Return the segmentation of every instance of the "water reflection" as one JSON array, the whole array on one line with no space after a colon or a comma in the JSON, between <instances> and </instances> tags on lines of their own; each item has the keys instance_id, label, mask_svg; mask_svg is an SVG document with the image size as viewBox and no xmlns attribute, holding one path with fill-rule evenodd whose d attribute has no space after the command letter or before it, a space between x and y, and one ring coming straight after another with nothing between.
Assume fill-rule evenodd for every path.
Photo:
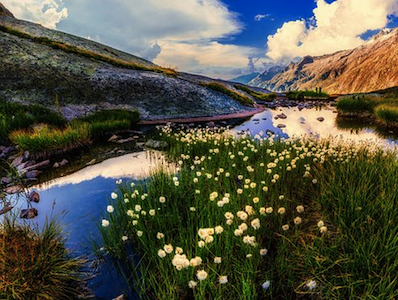
<instances>
[{"instance_id":1,"label":"water reflection","mask_svg":"<svg viewBox=\"0 0 398 300\"><path fill-rule=\"evenodd\" d=\"M249 120L234 128L234 133L243 132L249 132L253 135L266 131L274 133L280 137L288 138L286 137L305 135L314 135L318 137L337 137L345 140L359 142L367 141L378 144L382 147L395 147L398 137L388 133L378 130L370 124L365 124L355 121L338 120L335 108L326 106L322 109L304 109L300 111L296 108L280 108L276 110L267 110L259 114L255 115ZM284 113L285 119L276 117Z\"/></svg>"},{"instance_id":2,"label":"water reflection","mask_svg":"<svg viewBox=\"0 0 398 300\"><path fill-rule=\"evenodd\" d=\"M111 193L117 188L116 181L120 179L137 181L145 178L158 163L165 163L164 157L160 152L152 151L144 151L109 159L95 165L89 166L75 173L31 187L39 192L41 198L39 203L33 203L33 207L37 208L39 216L30 222L42 228L48 216L57 216L67 233L67 247L73 250L74 255L81 255L94 259L93 252L91 248L91 241L100 239L98 226L101 222L101 218L105 213ZM115 270L103 269L107 266L99 265L100 271L97 276L88 281L88 285L94 292L97 299L112 299L123 293L128 294L126 282ZM25 201L19 201L17 205L22 208L27 205Z\"/></svg>"}]
</instances>

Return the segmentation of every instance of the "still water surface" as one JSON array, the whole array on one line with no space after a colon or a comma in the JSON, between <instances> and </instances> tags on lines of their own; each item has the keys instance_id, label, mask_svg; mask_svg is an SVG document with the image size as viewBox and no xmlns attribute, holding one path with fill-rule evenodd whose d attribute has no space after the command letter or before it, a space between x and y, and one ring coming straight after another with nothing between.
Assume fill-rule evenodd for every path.
<instances>
[{"instance_id":1,"label":"still water surface","mask_svg":"<svg viewBox=\"0 0 398 300\"><path fill-rule=\"evenodd\" d=\"M150 151L144 151L106 160L101 163L84 168L75 173L49 181L33 187L41 196L41 202L35 205L39 212L39 216L35 220L41 227L47 215L63 215L61 221L68 233L67 246L72 249L75 255L85 255L92 258L90 243L90 239L99 239L97 226L101 223L101 219L106 209L111 192L117 190L116 179L129 179L138 180L147 176L161 156L157 152L157 158L151 158ZM254 135L261 131L265 132L269 130L282 137L305 134L313 134L324 137L331 136L357 141L368 140L386 147L392 147L398 139L387 132L378 132L370 126L366 126L356 123L336 122L336 114L333 108L325 108L321 110L307 109L300 111L296 108L284 108L276 110L268 110L254 116L234 129L235 132L250 132ZM112 299L125 291L126 287L122 278L118 277L116 273L108 270L100 269L98 276L88 282L89 287L93 290L98 299ZM281 113L286 115L287 119L274 119ZM278 128L278 124L285 124L286 128ZM324 122L317 121L318 117L324 117Z\"/></svg>"}]
</instances>

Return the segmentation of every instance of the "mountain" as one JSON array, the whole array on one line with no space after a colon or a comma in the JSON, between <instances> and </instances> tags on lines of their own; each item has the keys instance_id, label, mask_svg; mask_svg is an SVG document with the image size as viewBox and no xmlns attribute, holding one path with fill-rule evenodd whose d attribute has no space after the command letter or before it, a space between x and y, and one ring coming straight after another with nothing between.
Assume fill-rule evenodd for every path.
<instances>
[{"instance_id":1,"label":"mountain","mask_svg":"<svg viewBox=\"0 0 398 300\"><path fill-rule=\"evenodd\" d=\"M257 84L257 86L276 91L301 90L307 89L313 90L317 87L322 87L323 91L331 93L351 93L368 92L376 90L384 89L398 85L398 28L393 29L384 29L364 44L354 49L341 51L332 54L315 57L307 56L297 63L291 63L282 73L278 74L271 79Z\"/></svg>"},{"instance_id":2,"label":"mountain","mask_svg":"<svg viewBox=\"0 0 398 300\"><path fill-rule=\"evenodd\" d=\"M259 74L258 72L254 72L252 73L240 76L235 78L229 79L229 81L230 81L243 84L247 84L252 80L258 76Z\"/></svg>"},{"instance_id":3,"label":"mountain","mask_svg":"<svg viewBox=\"0 0 398 300\"><path fill-rule=\"evenodd\" d=\"M0 3L0 100L17 101L30 104L36 103L60 110L67 119L88 114L97 110L114 108L139 109L142 119L150 120L227 114L253 110L253 107L243 105L228 94L212 89L205 85L216 80L202 76L184 73L160 67L144 59L89 40L65 33L45 28L40 25L17 19ZM237 91L231 82L218 81L236 93L244 94L245 92Z\"/></svg>"},{"instance_id":4,"label":"mountain","mask_svg":"<svg viewBox=\"0 0 398 300\"><path fill-rule=\"evenodd\" d=\"M285 67L278 65L274 66L272 66L270 67L254 78L249 82L249 85L257 86L263 82L271 79L277 74L283 71Z\"/></svg>"}]
</instances>

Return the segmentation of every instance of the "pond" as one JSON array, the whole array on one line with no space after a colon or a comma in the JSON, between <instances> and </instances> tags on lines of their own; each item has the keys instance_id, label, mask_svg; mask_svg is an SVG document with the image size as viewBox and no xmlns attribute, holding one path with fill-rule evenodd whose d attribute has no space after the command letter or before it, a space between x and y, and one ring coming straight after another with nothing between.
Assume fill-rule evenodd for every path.
<instances>
[{"instance_id":1,"label":"pond","mask_svg":"<svg viewBox=\"0 0 398 300\"><path fill-rule=\"evenodd\" d=\"M60 221L67 231L67 247L72 249L75 255L83 255L95 259L92 254L90 240L99 240L98 226L105 212L111 192L117 189L116 181L120 179L128 179L136 181L143 179L158 162L163 160L161 153L152 151L143 151L109 159L97 164L88 166L72 174L48 181L32 187L41 194L41 202L33 205L39 210L39 216L32 222L37 222L41 228L47 216L59 216ZM353 122L337 121L333 106L320 109L304 109L300 111L296 108L283 108L275 110L268 110L256 115L234 128L234 133L249 132L253 135L266 130L282 137L305 134L313 134L319 136L335 136L355 141L369 140L385 147L394 147L398 139L387 132L379 132L373 127ZM92 289L97 299L112 299L125 292L127 288L122 278L118 277L116 272L100 266L96 276L88 281L88 287ZM278 124L284 124L285 128L278 128ZM284 116L275 119L283 113Z\"/></svg>"},{"instance_id":2,"label":"pond","mask_svg":"<svg viewBox=\"0 0 398 300\"><path fill-rule=\"evenodd\" d=\"M337 113L334 107L328 106L323 106L319 108L304 109L300 110L297 108L279 108L275 110L267 110L254 116L240 125L233 128L236 133L249 132L253 135L257 134L261 131L265 133L268 132L284 138L303 135L314 135L318 137L329 137L340 138L348 141L359 142L368 141L376 144L384 148L388 148L395 147L398 140L398 136L391 132L380 129L374 125L354 120L350 120L337 118ZM282 114L282 118L278 118Z\"/></svg>"}]
</instances>

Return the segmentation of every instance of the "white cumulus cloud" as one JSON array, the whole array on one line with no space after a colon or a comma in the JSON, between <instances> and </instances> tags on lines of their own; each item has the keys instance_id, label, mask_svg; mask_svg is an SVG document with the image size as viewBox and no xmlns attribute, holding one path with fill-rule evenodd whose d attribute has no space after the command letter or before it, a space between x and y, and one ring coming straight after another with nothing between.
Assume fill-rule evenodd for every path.
<instances>
[{"instance_id":1,"label":"white cumulus cloud","mask_svg":"<svg viewBox=\"0 0 398 300\"><path fill-rule=\"evenodd\" d=\"M62 7L62 0L2 0L3 5L9 9L17 18L27 20L34 22L39 23L45 27L55 29L58 23L63 19L67 18L68 14L67 8Z\"/></svg>"},{"instance_id":2,"label":"white cumulus cloud","mask_svg":"<svg viewBox=\"0 0 398 300\"><path fill-rule=\"evenodd\" d=\"M239 22L237 14L229 10L222 0L117 0L3 0L5 6L9 8L18 18L39 22L49 27L54 28L80 36L89 38L150 60L162 65L175 67L181 71L187 71L226 78L230 77L238 68L247 68L248 58L254 52L258 55L259 49L255 49L229 44L232 37L243 30L243 25Z\"/></svg>"},{"instance_id":3,"label":"white cumulus cloud","mask_svg":"<svg viewBox=\"0 0 398 300\"><path fill-rule=\"evenodd\" d=\"M211 42L195 43L167 42L159 43L162 50L154 62L161 65L175 67L180 70L206 75L217 78L219 77L227 79L232 77L237 73L239 69L246 69L249 61L248 57L257 50L249 47L222 44L215 41Z\"/></svg>"},{"instance_id":4,"label":"white cumulus cloud","mask_svg":"<svg viewBox=\"0 0 398 300\"><path fill-rule=\"evenodd\" d=\"M341 50L354 48L365 42L360 35L370 30L375 30L383 28L388 24L390 15L398 15L398 2L395 0L337 0L329 4L323 0L317 0L317 7L313 10L314 15L311 21L299 20L284 23L282 27L278 29L274 35L268 36L267 43L267 51L266 55L273 60L287 62L297 57L302 57L306 55L321 55L335 52Z\"/></svg>"}]
</instances>

